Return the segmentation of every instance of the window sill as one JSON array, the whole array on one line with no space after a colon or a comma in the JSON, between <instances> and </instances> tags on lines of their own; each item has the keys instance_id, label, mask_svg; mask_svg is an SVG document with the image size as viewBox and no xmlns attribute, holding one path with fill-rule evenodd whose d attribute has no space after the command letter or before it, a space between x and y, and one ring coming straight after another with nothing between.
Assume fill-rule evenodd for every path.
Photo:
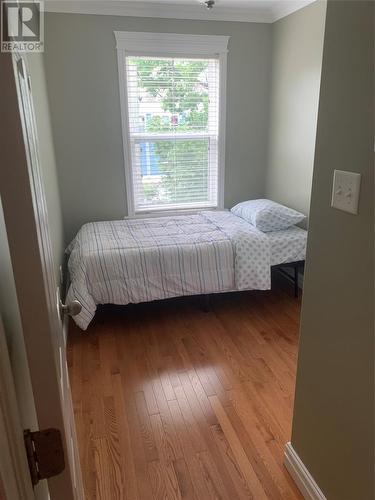
<instances>
[{"instance_id":1,"label":"window sill","mask_svg":"<svg viewBox=\"0 0 375 500\"><path fill-rule=\"evenodd\" d=\"M186 215L194 215L202 211L222 211L226 209L216 206L207 207L200 207L188 209L174 209L138 211L133 215L124 216L124 219L150 218L157 218L173 216Z\"/></svg>"}]
</instances>

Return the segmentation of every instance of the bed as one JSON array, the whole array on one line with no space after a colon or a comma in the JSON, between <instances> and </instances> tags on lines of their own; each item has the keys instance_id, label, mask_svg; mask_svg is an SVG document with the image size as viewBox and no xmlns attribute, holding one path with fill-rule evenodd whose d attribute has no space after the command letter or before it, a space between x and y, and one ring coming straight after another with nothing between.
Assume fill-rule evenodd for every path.
<instances>
[{"instance_id":1,"label":"bed","mask_svg":"<svg viewBox=\"0 0 375 500\"><path fill-rule=\"evenodd\" d=\"M271 267L287 264L303 262L305 258L307 232L296 226L283 230L264 233L245 220L227 211L204 211L197 214L89 223L84 225L68 248L70 284L66 301L79 300L83 310L73 319L81 329L86 330L95 313L98 304L114 304L123 305L189 295L195 295L244 290L267 290L271 288Z\"/></svg>"}]
</instances>

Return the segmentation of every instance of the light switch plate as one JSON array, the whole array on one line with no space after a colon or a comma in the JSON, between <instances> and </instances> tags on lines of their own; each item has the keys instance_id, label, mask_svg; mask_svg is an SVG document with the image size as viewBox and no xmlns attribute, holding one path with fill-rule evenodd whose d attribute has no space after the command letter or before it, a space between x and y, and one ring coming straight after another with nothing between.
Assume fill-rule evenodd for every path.
<instances>
[{"instance_id":1,"label":"light switch plate","mask_svg":"<svg viewBox=\"0 0 375 500\"><path fill-rule=\"evenodd\" d=\"M338 170L334 170L332 197L331 206L337 209L348 212L352 214L358 214L358 209L360 189L361 174L347 171Z\"/></svg>"}]
</instances>

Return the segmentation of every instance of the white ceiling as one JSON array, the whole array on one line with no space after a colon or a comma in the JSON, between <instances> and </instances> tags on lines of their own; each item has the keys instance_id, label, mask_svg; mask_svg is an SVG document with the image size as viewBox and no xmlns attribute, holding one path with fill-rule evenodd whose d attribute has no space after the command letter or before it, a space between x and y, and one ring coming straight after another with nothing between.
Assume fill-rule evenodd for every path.
<instances>
[{"instance_id":1,"label":"white ceiling","mask_svg":"<svg viewBox=\"0 0 375 500\"><path fill-rule=\"evenodd\" d=\"M203 0L139 0L135 1L119 0L46 0L46 10L52 12L65 12L110 15L115 15L149 17L206 20L240 21L247 22L262 22L271 23L317 0L217 0L213 9L208 11L203 4Z\"/></svg>"}]
</instances>

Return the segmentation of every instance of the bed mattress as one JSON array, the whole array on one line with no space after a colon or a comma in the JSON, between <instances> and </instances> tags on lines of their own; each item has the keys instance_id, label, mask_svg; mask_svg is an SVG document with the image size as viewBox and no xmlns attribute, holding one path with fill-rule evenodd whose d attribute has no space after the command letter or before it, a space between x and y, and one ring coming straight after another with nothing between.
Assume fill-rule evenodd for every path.
<instances>
[{"instance_id":1,"label":"bed mattress","mask_svg":"<svg viewBox=\"0 0 375 500\"><path fill-rule=\"evenodd\" d=\"M267 233L267 237L269 238L271 247L271 266L285 263L294 262L305 260L306 253L307 231L298 227L295 226L281 231L275 231Z\"/></svg>"},{"instance_id":2,"label":"bed mattress","mask_svg":"<svg viewBox=\"0 0 375 500\"><path fill-rule=\"evenodd\" d=\"M67 250L70 255L68 265L71 283L68 291L67 302L76 299L82 303L82 312L73 319L82 329L86 329L94 315L97 304L117 304L121 305L162 299L179 296L223 292L235 290L266 290L271 288L271 265L305 259L306 231L295 227L287 230L270 233L263 233L244 220L227 211L208 211L197 214L154 218L90 223L83 226Z\"/></svg>"},{"instance_id":3,"label":"bed mattress","mask_svg":"<svg viewBox=\"0 0 375 500\"><path fill-rule=\"evenodd\" d=\"M306 253L307 231L294 225L286 230L275 231L264 233L258 230L248 222L228 211L210 211L203 213L208 217L223 231L233 240L233 237L236 233L245 232L257 233L267 240L270 250L270 266L305 260Z\"/></svg>"}]
</instances>

